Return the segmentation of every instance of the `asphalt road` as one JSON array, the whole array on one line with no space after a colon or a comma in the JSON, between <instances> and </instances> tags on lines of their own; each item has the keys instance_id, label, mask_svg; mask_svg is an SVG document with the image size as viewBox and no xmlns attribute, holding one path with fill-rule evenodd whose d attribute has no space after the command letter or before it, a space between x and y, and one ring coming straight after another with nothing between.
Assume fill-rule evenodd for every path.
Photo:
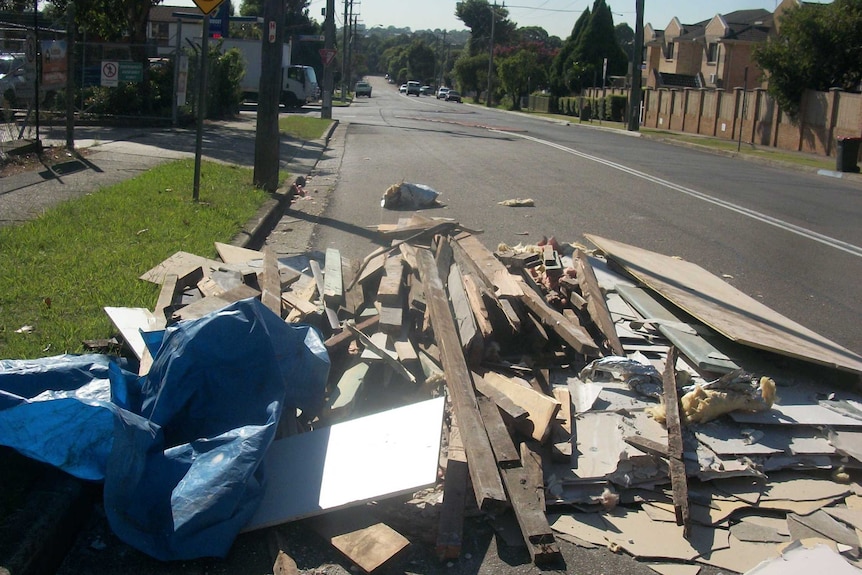
<instances>
[{"instance_id":1,"label":"asphalt road","mask_svg":"<svg viewBox=\"0 0 862 575\"><path fill-rule=\"evenodd\" d=\"M555 122L473 106L399 94L396 86L373 77L374 96L335 110L334 116L347 124L346 144L335 187L325 211L331 225L318 226L314 239L315 248L337 247L350 257L362 257L376 247L362 229L382 223L393 223L410 212L381 208L380 199L387 187L400 181L427 184L439 192L443 207L421 211L424 215L455 218L465 226L484 230L483 242L493 249L500 243L534 243L543 236L555 236L559 241L582 242L586 232L694 262L793 320L860 354L862 350L862 189L859 179L839 179L712 154L572 122ZM535 208L502 207L498 202L515 198L533 198Z\"/></svg>"}]
</instances>

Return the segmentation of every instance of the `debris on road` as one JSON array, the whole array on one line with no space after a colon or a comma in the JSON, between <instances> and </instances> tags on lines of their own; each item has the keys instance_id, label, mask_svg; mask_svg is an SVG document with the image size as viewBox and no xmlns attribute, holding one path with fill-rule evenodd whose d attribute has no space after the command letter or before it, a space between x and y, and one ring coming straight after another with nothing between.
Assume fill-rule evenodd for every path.
<instances>
[{"instance_id":1,"label":"debris on road","mask_svg":"<svg viewBox=\"0 0 862 575\"><path fill-rule=\"evenodd\" d=\"M515 198L498 202L499 205L510 207L535 207L535 201L531 198Z\"/></svg>"},{"instance_id":2,"label":"debris on road","mask_svg":"<svg viewBox=\"0 0 862 575\"><path fill-rule=\"evenodd\" d=\"M413 215L377 229L391 244L355 262L328 248L323 259L278 259L272 254L217 244L220 261L179 252L140 277L162 287L153 311L107 309L139 362L140 377L164 367L164 348L141 347L138 336L199 321L246 300L258 301L283 324L311 326L331 363L319 410L284 410L262 467L268 475L262 503L242 527L246 532L314 516L317 531L367 573L399 554L411 541L383 516L349 517L349 510L414 493L412 503L434 511L437 557L448 561L460 557L465 513L470 509L494 521L509 516L520 529L520 542L537 566L559 566L561 539L586 547L603 546L651 563L659 573L665 564L709 565L734 573L772 572L777 557L800 562L825 555L850 572L860 565L862 429L861 357L776 313L694 264L596 236L584 236L595 248L544 239L537 245L488 247L456 222ZM246 369L246 358L236 357L232 369ZM273 561L285 561L284 550L274 549ZM142 334L128 326L137 317Z\"/></svg>"},{"instance_id":3,"label":"debris on road","mask_svg":"<svg viewBox=\"0 0 862 575\"><path fill-rule=\"evenodd\" d=\"M391 186L385 191L381 201L381 206L388 209L415 209L429 207L434 207L439 205L438 201L439 193L428 185L403 182Z\"/></svg>"}]
</instances>

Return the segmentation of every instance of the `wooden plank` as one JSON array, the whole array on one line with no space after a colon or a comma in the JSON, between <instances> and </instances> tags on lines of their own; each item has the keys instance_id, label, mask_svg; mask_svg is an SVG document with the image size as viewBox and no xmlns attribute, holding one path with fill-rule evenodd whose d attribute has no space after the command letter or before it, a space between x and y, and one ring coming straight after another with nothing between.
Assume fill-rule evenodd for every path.
<instances>
[{"instance_id":1,"label":"wooden plank","mask_svg":"<svg viewBox=\"0 0 862 575\"><path fill-rule=\"evenodd\" d=\"M317 312L318 308L317 304L308 301L302 297L299 297L292 292L286 291L281 294L281 298L284 304L306 316Z\"/></svg>"},{"instance_id":2,"label":"wooden plank","mask_svg":"<svg viewBox=\"0 0 862 575\"><path fill-rule=\"evenodd\" d=\"M271 249L264 248L264 263L262 272L259 275L259 283L261 290L261 302L281 319L281 312L282 294L280 277L277 260L275 254Z\"/></svg>"},{"instance_id":3,"label":"wooden plank","mask_svg":"<svg viewBox=\"0 0 862 575\"><path fill-rule=\"evenodd\" d=\"M562 462L569 462L572 455L572 437L573 433L572 424L572 407L571 396L568 388L560 386L556 386L552 389L553 397L560 403L560 407L554 419L551 432L552 456L556 459Z\"/></svg>"},{"instance_id":4,"label":"wooden plank","mask_svg":"<svg viewBox=\"0 0 862 575\"><path fill-rule=\"evenodd\" d=\"M439 347L447 385L463 439L474 493L478 507L484 511L505 509L507 500L490 444L481 419L469 371L465 362L453 317L450 310L448 300L433 257L429 250L421 249L417 251L417 261L421 278L425 287L425 292L436 340Z\"/></svg>"},{"instance_id":5,"label":"wooden plank","mask_svg":"<svg viewBox=\"0 0 862 575\"><path fill-rule=\"evenodd\" d=\"M119 330L121 335L139 361L146 352L146 346L140 332L157 331L157 317L146 308L134 308L105 306L104 310L115 327Z\"/></svg>"},{"instance_id":6,"label":"wooden plank","mask_svg":"<svg viewBox=\"0 0 862 575\"><path fill-rule=\"evenodd\" d=\"M484 353L484 340L477 327L472 308L467 296L457 264L453 264L448 270L448 285L449 297L468 366L475 367L481 363Z\"/></svg>"},{"instance_id":7,"label":"wooden plank","mask_svg":"<svg viewBox=\"0 0 862 575\"><path fill-rule=\"evenodd\" d=\"M599 349L590 335L581 325L577 324L549 306L537 292L525 287L522 291L521 301L549 327L577 352L592 357L597 357L601 355Z\"/></svg>"},{"instance_id":8,"label":"wooden plank","mask_svg":"<svg viewBox=\"0 0 862 575\"><path fill-rule=\"evenodd\" d=\"M294 285L289 292L283 292L289 294L299 300L310 302L314 300L317 293L317 283L311 278L304 276L305 280L301 285ZM293 323L301 321L305 318L306 314L299 310L295 305L293 309L287 315L285 321L289 323ZM318 308L315 303L315 313Z\"/></svg>"},{"instance_id":9,"label":"wooden plank","mask_svg":"<svg viewBox=\"0 0 862 575\"><path fill-rule=\"evenodd\" d=\"M469 476L466 455L457 421L457 417L453 412L451 416L442 503L439 516L436 545L436 553L440 560L456 559L460 557L462 543L464 514Z\"/></svg>"},{"instance_id":10,"label":"wooden plank","mask_svg":"<svg viewBox=\"0 0 862 575\"><path fill-rule=\"evenodd\" d=\"M664 458L669 458L669 453L668 446L652 439L637 435L625 436L624 441L643 452L652 455Z\"/></svg>"},{"instance_id":11,"label":"wooden plank","mask_svg":"<svg viewBox=\"0 0 862 575\"><path fill-rule=\"evenodd\" d=\"M520 298L523 292L522 287L504 265L474 236L471 235L460 239L456 242L476 264L477 268L484 276L490 285L494 286L496 296L503 298L507 297Z\"/></svg>"},{"instance_id":12,"label":"wooden plank","mask_svg":"<svg viewBox=\"0 0 862 575\"><path fill-rule=\"evenodd\" d=\"M155 320L154 329L164 329L167 324L167 318L172 312L171 310L178 292L179 275L169 273L165 275L154 311Z\"/></svg>"},{"instance_id":13,"label":"wooden plank","mask_svg":"<svg viewBox=\"0 0 862 575\"><path fill-rule=\"evenodd\" d=\"M474 371L472 374L475 388L479 393L495 402L497 406L513 420L526 420L530 413L523 407L515 402L507 395L494 386L487 383L481 375Z\"/></svg>"},{"instance_id":14,"label":"wooden plank","mask_svg":"<svg viewBox=\"0 0 862 575\"><path fill-rule=\"evenodd\" d=\"M174 254L140 276L139 279L161 285L166 274L172 273L182 277L192 272L198 267L202 268L204 276L209 276L212 270L222 269L236 271L243 274L250 273L255 273L260 270L244 264L229 264L216 260L205 258L188 252L180 251Z\"/></svg>"},{"instance_id":15,"label":"wooden plank","mask_svg":"<svg viewBox=\"0 0 862 575\"><path fill-rule=\"evenodd\" d=\"M400 307L401 303L401 293L403 285L403 272L404 268L402 263L400 254L387 257L384 264L384 272L379 284L376 299L382 306Z\"/></svg>"},{"instance_id":16,"label":"wooden plank","mask_svg":"<svg viewBox=\"0 0 862 575\"><path fill-rule=\"evenodd\" d=\"M536 489L529 480L527 472L522 466L501 469L501 474L511 501L513 509L529 553L534 564L542 566L562 561L562 555L546 516L543 503Z\"/></svg>"},{"instance_id":17,"label":"wooden plank","mask_svg":"<svg viewBox=\"0 0 862 575\"><path fill-rule=\"evenodd\" d=\"M398 360L390 355L387 350L376 344L353 324L348 323L346 326L366 348L371 350L376 354L395 371L407 379L412 383L416 383L416 379L414 375L407 370Z\"/></svg>"},{"instance_id":18,"label":"wooden plank","mask_svg":"<svg viewBox=\"0 0 862 575\"><path fill-rule=\"evenodd\" d=\"M371 573L397 555L410 544L408 539L384 523L376 522L365 513L355 521L345 521L343 514L336 513L317 517L312 522L312 528L326 539L345 556L366 573Z\"/></svg>"},{"instance_id":19,"label":"wooden plank","mask_svg":"<svg viewBox=\"0 0 862 575\"><path fill-rule=\"evenodd\" d=\"M339 250L332 248L327 248L325 253L324 294L324 301L330 307L337 308L342 302L344 295L342 276L342 260Z\"/></svg>"},{"instance_id":20,"label":"wooden plank","mask_svg":"<svg viewBox=\"0 0 862 575\"><path fill-rule=\"evenodd\" d=\"M445 398L440 397L275 440L267 451L264 462L268 476L265 492L255 514L243 529L247 532L325 513L330 511L414 492L436 484Z\"/></svg>"},{"instance_id":21,"label":"wooden plank","mask_svg":"<svg viewBox=\"0 0 862 575\"><path fill-rule=\"evenodd\" d=\"M485 305L482 292L475 278L472 274L460 270L463 287L472 310L477 327L483 339L488 340L493 334L493 328L490 322L488 310Z\"/></svg>"},{"instance_id":22,"label":"wooden plank","mask_svg":"<svg viewBox=\"0 0 862 575\"><path fill-rule=\"evenodd\" d=\"M541 445L532 442L525 441L520 444L520 452L521 464L525 471L526 477L528 482L528 486L534 490L539 500L539 508L545 510L546 506Z\"/></svg>"},{"instance_id":23,"label":"wooden plank","mask_svg":"<svg viewBox=\"0 0 862 575\"><path fill-rule=\"evenodd\" d=\"M260 292L254 288L243 284L218 296L203 298L196 301L176 311L173 316L176 319L181 320L196 319L213 312L241 299L256 298L260 296Z\"/></svg>"},{"instance_id":24,"label":"wooden plank","mask_svg":"<svg viewBox=\"0 0 862 575\"><path fill-rule=\"evenodd\" d=\"M330 354L342 348L355 338L354 333L348 329L332 336L323 343ZM363 332L372 330L378 323L379 319L379 315L375 315L365 319L359 323L355 325L356 329Z\"/></svg>"},{"instance_id":25,"label":"wooden plank","mask_svg":"<svg viewBox=\"0 0 862 575\"><path fill-rule=\"evenodd\" d=\"M454 259L464 274L470 274L477 284L484 296L491 299L486 308L495 308L504 319L513 335L519 333L521 328L521 318L508 299L498 297L497 289L481 269L477 263L458 241L451 243ZM498 334L501 330L497 326Z\"/></svg>"},{"instance_id":26,"label":"wooden plank","mask_svg":"<svg viewBox=\"0 0 862 575\"><path fill-rule=\"evenodd\" d=\"M676 305L730 339L748 346L862 375L862 357L793 321L729 285L721 279L695 264L596 236L586 235L589 240L635 277Z\"/></svg>"},{"instance_id":27,"label":"wooden plank","mask_svg":"<svg viewBox=\"0 0 862 575\"><path fill-rule=\"evenodd\" d=\"M325 409L325 417L327 418L348 416L352 410L356 399L360 391L368 372L369 368L368 364L360 361L345 370L334 387L330 392Z\"/></svg>"},{"instance_id":28,"label":"wooden plank","mask_svg":"<svg viewBox=\"0 0 862 575\"><path fill-rule=\"evenodd\" d=\"M670 476L672 487L674 507L677 525L683 526L683 537L688 538L690 529L690 517L687 481L684 459L684 450L679 411L679 400L677 391L675 367L677 354L675 348L671 347L668 352L665 369L663 375L664 402L666 417L666 426L668 434L668 451Z\"/></svg>"},{"instance_id":29,"label":"wooden plank","mask_svg":"<svg viewBox=\"0 0 862 575\"><path fill-rule=\"evenodd\" d=\"M587 256L582 250L578 249L575 253L574 262L578 281L583 295L587 302L587 310L594 322L605 338L610 352L614 355L625 356L625 352L617 334L615 326L606 302L605 297L600 287L594 271Z\"/></svg>"},{"instance_id":30,"label":"wooden plank","mask_svg":"<svg viewBox=\"0 0 862 575\"><path fill-rule=\"evenodd\" d=\"M343 284L353 286L344 292L344 308L351 316L355 317L364 305L365 299L364 287L362 283L354 281L357 275L359 263L342 256L342 278Z\"/></svg>"},{"instance_id":31,"label":"wooden plank","mask_svg":"<svg viewBox=\"0 0 862 575\"><path fill-rule=\"evenodd\" d=\"M543 442L549 435L552 421L560 407L559 403L556 399L538 392L530 387L526 387L516 382L511 378L494 371L486 371L481 374L485 382L507 396L516 404L524 408L528 413L528 418L533 427L531 435L536 441Z\"/></svg>"},{"instance_id":32,"label":"wooden plank","mask_svg":"<svg viewBox=\"0 0 862 575\"><path fill-rule=\"evenodd\" d=\"M317 288L317 293L321 295L321 301L323 302L324 312L331 329L340 331L341 327L336 311L326 304L323 297L325 286L323 275L319 262L315 260L309 260L309 266L312 272Z\"/></svg>"},{"instance_id":33,"label":"wooden plank","mask_svg":"<svg viewBox=\"0 0 862 575\"><path fill-rule=\"evenodd\" d=\"M403 308L394 306L385 306L378 304L377 308L379 316L379 329L385 333L394 337L398 337L402 331L403 319Z\"/></svg>"},{"instance_id":34,"label":"wooden plank","mask_svg":"<svg viewBox=\"0 0 862 575\"><path fill-rule=\"evenodd\" d=\"M520 465L520 454L515 448L514 444L502 417L499 409L495 403L486 397L478 397L477 401L480 413L498 465L502 467L510 467L514 465Z\"/></svg>"}]
</instances>

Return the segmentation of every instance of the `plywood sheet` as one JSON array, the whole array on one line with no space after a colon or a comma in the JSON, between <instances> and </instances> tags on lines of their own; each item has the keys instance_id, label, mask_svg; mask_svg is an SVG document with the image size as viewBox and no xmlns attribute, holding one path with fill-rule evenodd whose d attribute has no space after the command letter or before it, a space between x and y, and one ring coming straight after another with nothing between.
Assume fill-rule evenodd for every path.
<instances>
[{"instance_id":1,"label":"plywood sheet","mask_svg":"<svg viewBox=\"0 0 862 575\"><path fill-rule=\"evenodd\" d=\"M749 346L862 375L862 357L782 315L733 287L696 264L597 236L585 235L588 239L638 279L676 305L730 339Z\"/></svg>"},{"instance_id":2,"label":"plywood sheet","mask_svg":"<svg viewBox=\"0 0 862 575\"><path fill-rule=\"evenodd\" d=\"M267 488L259 508L244 530L249 531L323 513L327 511L360 504L372 500L408 493L436 483L444 404L444 398L440 397L281 439L273 443L267 453L264 464L268 478Z\"/></svg>"},{"instance_id":3,"label":"plywood sheet","mask_svg":"<svg viewBox=\"0 0 862 575\"><path fill-rule=\"evenodd\" d=\"M140 332L154 331L158 329L156 317L147 308L103 307L115 327L119 330L122 336L137 358L141 360L146 350L145 344Z\"/></svg>"}]
</instances>

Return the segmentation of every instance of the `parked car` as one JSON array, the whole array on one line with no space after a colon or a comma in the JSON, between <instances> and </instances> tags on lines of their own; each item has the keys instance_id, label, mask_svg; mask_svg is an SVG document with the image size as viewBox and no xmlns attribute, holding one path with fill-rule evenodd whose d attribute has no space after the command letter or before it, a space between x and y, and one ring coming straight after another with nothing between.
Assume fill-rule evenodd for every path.
<instances>
[{"instance_id":1,"label":"parked car","mask_svg":"<svg viewBox=\"0 0 862 575\"><path fill-rule=\"evenodd\" d=\"M445 96L445 101L454 101L462 104L462 99L460 93L454 90L449 90Z\"/></svg>"},{"instance_id":2,"label":"parked car","mask_svg":"<svg viewBox=\"0 0 862 575\"><path fill-rule=\"evenodd\" d=\"M413 95L417 96L417 97L421 95L421 84L417 81L407 81L407 95Z\"/></svg>"},{"instance_id":3,"label":"parked car","mask_svg":"<svg viewBox=\"0 0 862 575\"><path fill-rule=\"evenodd\" d=\"M429 95L433 94L433 88L430 88L432 87L428 85L424 85L420 87L420 94L423 95Z\"/></svg>"},{"instance_id":4,"label":"parked car","mask_svg":"<svg viewBox=\"0 0 862 575\"><path fill-rule=\"evenodd\" d=\"M400 93L405 94L407 93L407 84L405 83L400 86L399 91Z\"/></svg>"},{"instance_id":5,"label":"parked car","mask_svg":"<svg viewBox=\"0 0 862 575\"><path fill-rule=\"evenodd\" d=\"M17 94L17 87L26 82L25 75L25 59L24 54L10 53L2 53L0 56L0 101L7 97L11 100L14 100Z\"/></svg>"},{"instance_id":6,"label":"parked car","mask_svg":"<svg viewBox=\"0 0 862 575\"><path fill-rule=\"evenodd\" d=\"M437 92L437 96L436 94L437 99L445 99L446 93L451 89L447 87L440 87Z\"/></svg>"},{"instance_id":7,"label":"parked car","mask_svg":"<svg viewBox=\"0 0 862 575\"><path fill-rule=\"evenodd\" d=\"M355 97L365 96L370 98L372 94L372 89L371 85L367 82L363 81L359 81L355 83L354 91Z\"/></svg>"}]
</instances>

